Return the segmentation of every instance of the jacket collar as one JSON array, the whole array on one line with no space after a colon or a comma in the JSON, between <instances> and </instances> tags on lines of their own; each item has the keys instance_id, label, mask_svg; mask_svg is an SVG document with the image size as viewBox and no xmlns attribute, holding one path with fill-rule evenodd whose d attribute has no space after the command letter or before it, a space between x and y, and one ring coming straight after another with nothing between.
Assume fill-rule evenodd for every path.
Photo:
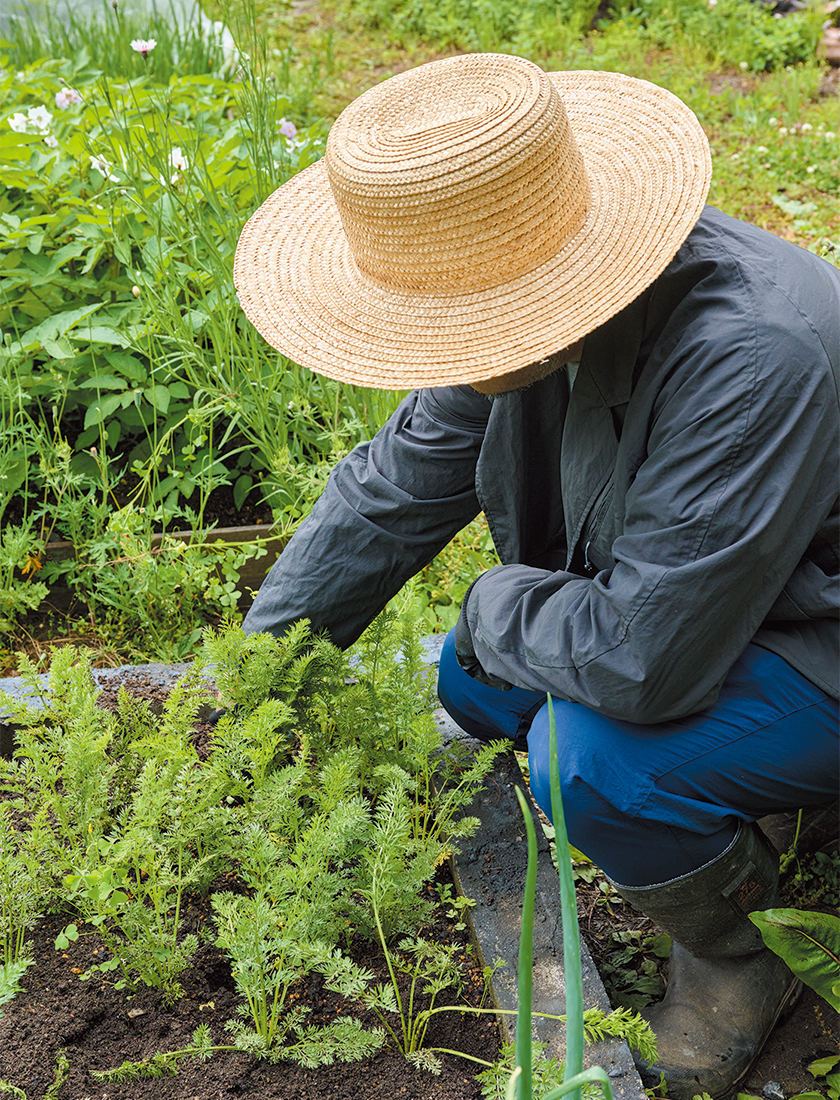
<instances>
[{"instance_id":1,"label":"jacket collar","mask_svg":"<svg viewBox=\"0 0 840 1100\"><path fill-rule=\"evenodd\" d=\"M586 518L613 472L623 414L632 393L634 369L642 339L649 291L587 337L572 391L566 369L562 366L534 385L494 397L476 471L476 490L502 562L518 562L553 570L568 568Z\"/></svg>"}]
</instances>

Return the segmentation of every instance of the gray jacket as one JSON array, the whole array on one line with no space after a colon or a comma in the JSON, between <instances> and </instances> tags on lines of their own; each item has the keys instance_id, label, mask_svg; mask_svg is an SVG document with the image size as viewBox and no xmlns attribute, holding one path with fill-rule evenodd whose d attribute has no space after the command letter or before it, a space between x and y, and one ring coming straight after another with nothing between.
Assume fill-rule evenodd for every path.
<instances>
[{"instance_id":1,"label":"gray jacket","mask_svg":"<svg viewBox=\"0 0 840 1100\"><path fill-rule=\"evenodd\" d=\"M509 683L571 699L614 716L650 723L697 712L713 702L732 664L751 641L775 652L836 698L840 663L838 497L840 334L840 272L806 251L708 208L664 274L626 309L588 336L574 384L561 368L533 386L489 400L466 385L412 392L377 436L336 465L325 492L270 572L245 620L245 630L279 632L304 615L341 645L350 644L398 589L483 508L503 565L482 574L468 593L464 611L482 669Z\"/></svg>"}]
</instances>

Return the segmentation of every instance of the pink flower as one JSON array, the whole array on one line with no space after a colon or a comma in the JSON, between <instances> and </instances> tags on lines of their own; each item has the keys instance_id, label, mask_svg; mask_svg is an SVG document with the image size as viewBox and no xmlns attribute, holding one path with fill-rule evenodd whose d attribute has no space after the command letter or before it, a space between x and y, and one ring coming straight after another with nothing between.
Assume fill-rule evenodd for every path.
<instances>
[{"instance_id":1,"label":"pink flower","mask_svg":"<svg viewBox=\"0 0 840 1100\"><path fill-rule=\"evenodd\" d=\"M157 44L155 39L143 40L136 39L131 41L130 45L132 49L141 54L145 60L148 54L154 49Z\"/></svg>"},{"instance_id":2,"label":"pink flower","mask_svg":"<svg viewBox=\"0 0 840 1100\"><path fill-rule=\"evenodd\" d=\"M297 128L294 123L284 118L280 120L279 127L280 134L290 140L296 137L297 133Z\"/></svg>"},{"instance_id":3,"label":"pink flower","mask_svg":"<svg viewBox=\"0 0 840 1100\"><path fill-rule=\"evenodd\" d=\"M69 88L62 88L55 94L55 103L56 107L63 110L82 103L82 97L76 90Z\"/></svg>"}]
</instances>

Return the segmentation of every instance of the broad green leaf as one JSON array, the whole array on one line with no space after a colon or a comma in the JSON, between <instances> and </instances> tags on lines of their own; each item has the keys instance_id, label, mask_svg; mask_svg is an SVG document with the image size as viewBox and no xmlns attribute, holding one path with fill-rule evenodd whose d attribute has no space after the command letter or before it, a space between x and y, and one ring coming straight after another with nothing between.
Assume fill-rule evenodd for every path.
<instances>
[{"instance_id":1,"label":"broad green leaf","mask_svg":"<svg viewBox=\"0 0 840 1100\"><path fill-rule=\"evenodd\" d=\"M807 1070L814 1076L827 1076L840 1062L840 1054L819 1059L811 1063L807 1066Z\"/></svg>"},{"instance_id":2,"label":"broad green leaf","mask_svg":"<svg viewBox=\"0 0 840 1100\"><path fill-rule=\"evenodd\" d=\"M113 245L115 256L124 264L128 266L131 264L131 248L129 243L115 238Z\"/></svg>"},{"instance_id":3,"label":"broad green leaf","mask_svg":"<svg viewBox=\"0 0 840 1100\"><path fill-rule=\"evenodd\" d=\"M784 960L797 977L814 990L836 1011L840 1011L840 999L835 988L840 976L840 917L833 914L792 909L771 909L749 914L750 919L759 930L766 945Z\"/></svg>"},{"instance_id":4,"label":"broad green leaf","mask_svg":"<svg viewBox=\"0 0 840 1100\"><path fill-rule=\"evenodd\" d=\"M122 333L111 327L99 325L85 327L81 326L72 333L72 339L81 341L86 340L125 347L130 346L130 342Z\"/></svg>"},{"instance_id":5,"label":"broad green leaf","mask_svg":"<svg viewBox=\"0 0 840 1100\"><path fill-rule=\"evenodd\" d=\"M234 504L237 509L241 509L248 494L254 483L253 477L248 474L243 474L238 478L234 484L233 491Z\"/></svg>"},{"instance_id":6,"label":"broad green leaf","mask_svg":"<svg viewBox=\"0 0 840 1100\"><path fill-rule=\"evenodd\" d=\"M87 410L85 417L84 426L85 429L103 420L114 412L119 407L121 399L121 394L111 394L99 400Z\"/></svg>"},{"instance_id":7,"label":"broad green leaf","mask_svg":"<svg viewBox=\"0 0 840 1100\"><path fill-rule=\"evenodd\" d=\"M52 358L60 360L72 359L76 357L76 351L65 337L61 336L57 341L48 338L44 338L42 344L43 348Z\"/></svg>"},{"instance_id":8,"label":"broad green leaf","mask_svg":"<svg viewBox=\"0 0 840 1100\"><path fill-rule=\"evenodd\" d=\"M97 311L101 306L102 302L72 310L64 311L49 317L23 334L20 341L15 342L10 350L14 354L24 350L30 350L44 345L45 338L54 341L64 335L82 320Z\"/></svg>"},{"instance_id":9,"label":"broad green leaf","mask_svg":"<svg viewBox=\"0 0 840 1100\"><path fill-rule=\"evenodd\" d=\"M78 383L78 389L85 389L90 388L97 389L112 389L124 390L126 387L126 379L112 374L100 374Z\"/></svg>"},{"instance_id":10,"label":"broad green leaf","mask_svg":"<svg viewBox=\"0 0 840 1100\"><path fill-rule=\"evenodd\" d=\"M89 246L83 241L74 241L58 249L53 256L53 261L52 265L54 270L58 270L61 265L70 259L76 258L86 252Z\"/></svg>"},{"instance_id":11,"label":"broad green leaf","mask_svg":"<svg viewBox=\"0 0 840 1100\"><path fill-rule=\"evenodd\" d=\"M88 250L85 264L82 270L82 274L88 274L93 268L101 257L104 251L106 246L104 241L100 241Z\"/></svg>"},{"instance_id":12,"label":"broad green leaf","mask_svg":"<svg viewBox=\"0 0 840 1100\"><path fill-rule=\"evenodd\" d=\"M170 400L170 395L168 390L165 386L147 387L144 392L144 394L148 401L160 412L165 414L169 408Z\"/></svg>"},{"instance_id":13,"label":"broad green leaf","mask_svg":"<svg viewBox=\"0 0 840 1100\"><path fill-rule=\"evenodd\" d=\"M123 352L109 352L104 355L105 360L114 370L119 371L133 381L143 382L147 379L148 371L141 361L134 356Z\"/></svg>"}]
</instances>

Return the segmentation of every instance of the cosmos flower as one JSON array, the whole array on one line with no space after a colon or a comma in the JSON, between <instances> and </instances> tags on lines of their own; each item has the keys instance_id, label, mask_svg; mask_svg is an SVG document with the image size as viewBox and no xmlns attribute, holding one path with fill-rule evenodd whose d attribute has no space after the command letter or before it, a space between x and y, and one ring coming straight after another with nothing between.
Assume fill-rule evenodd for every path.
<instances>
[{"instance_id":1,"label":"cosmos flower","mask_svg":"<svg viewBox=\"0 0 840 1100\"><path fill-rule=\"evenodd\" d=\"M141 54L145 61L147 56L155 47L157 43L155 39L143 40L137 39L131 41L130 45L132 49Z\"/></svg>"}]
</instances>

